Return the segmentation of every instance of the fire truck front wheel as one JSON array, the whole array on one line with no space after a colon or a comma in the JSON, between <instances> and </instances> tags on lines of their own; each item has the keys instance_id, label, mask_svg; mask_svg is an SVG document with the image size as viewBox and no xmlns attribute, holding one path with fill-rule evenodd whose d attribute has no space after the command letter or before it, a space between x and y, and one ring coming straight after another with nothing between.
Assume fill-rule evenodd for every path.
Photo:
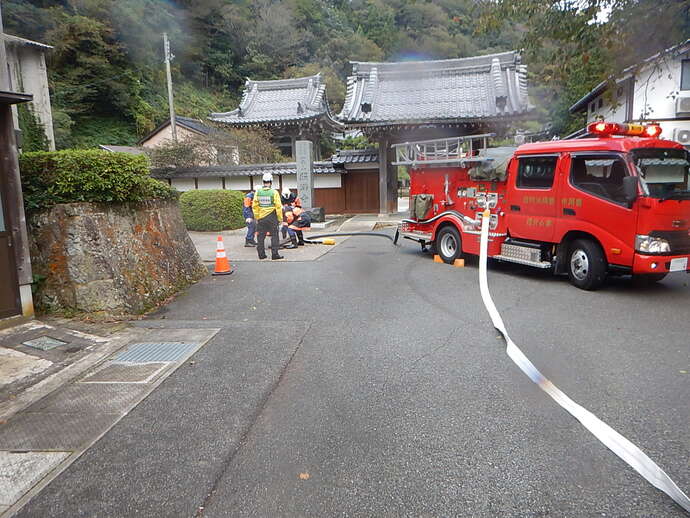
<instances>
[{"instance_id":1,"label":"fire truck front wheel","mask_svg":"<svg viewBox=\"0 0 690 518\"><path fill-rule=\"evenodd\" d=\"M436 237L435 244L436 251L443 261L448 264L453 264L454 261L461 256L462 252L460 232L452 225L447 225L440 229Z\"/></svg>"},{"instance_id":2,"label":"fire truck front wheel","mask_svg":"<svg viewBox=\"0 0 690 518\"><path fill-rule=\"evenodd\" d=\"M606 276L607 264L606 259L599 245L591 240L581 239L576 239L570 246L568 265L568 273L570 281L574 286L584 290L596 290L604 283Z\"/></svg>"}]
</instances>

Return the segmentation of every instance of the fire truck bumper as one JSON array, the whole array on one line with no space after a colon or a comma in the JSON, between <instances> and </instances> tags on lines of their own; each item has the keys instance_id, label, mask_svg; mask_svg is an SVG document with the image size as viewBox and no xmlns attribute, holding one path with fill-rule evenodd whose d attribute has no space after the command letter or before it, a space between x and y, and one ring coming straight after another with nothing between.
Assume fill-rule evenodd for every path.
<instances>
[{"instance_id":1,"label":"fire truck bumper","mask_svg":"<svg viewBox=\"0 0 690 518\"><path fill-rule=\"evenodd\" d=\"M634 254L633 274L638 274L667 273L669 272L680 271L690 272L690 256L686 255L672 256L646 255Z\"/></svg>"}]
</instances>

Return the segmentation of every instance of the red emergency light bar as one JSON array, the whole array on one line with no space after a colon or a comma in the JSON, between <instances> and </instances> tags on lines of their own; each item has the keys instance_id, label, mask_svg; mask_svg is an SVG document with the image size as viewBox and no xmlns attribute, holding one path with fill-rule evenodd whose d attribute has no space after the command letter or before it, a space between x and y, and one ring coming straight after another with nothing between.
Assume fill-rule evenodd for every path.
<instances>
[{"instance_id":1,"label":"red emergency light bar","mask_svg":"<svg viewBox=\"0 0 690 518\"><path fill-rule=\"evenodd\" d=\"M613 123L611 122L599 121L599 122L590 123L586 130L590 133L605 136L619 135L624 136L636 136L654 138L658 138L663 129L657 124L644 125L640 124Z\"/></svg>"}]
</instances>

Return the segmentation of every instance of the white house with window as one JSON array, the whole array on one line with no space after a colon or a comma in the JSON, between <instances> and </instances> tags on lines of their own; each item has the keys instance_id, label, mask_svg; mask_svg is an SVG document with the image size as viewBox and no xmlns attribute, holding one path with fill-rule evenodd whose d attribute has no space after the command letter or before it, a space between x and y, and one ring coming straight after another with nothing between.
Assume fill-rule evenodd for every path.
<instances>
[{"instance_id":1,"label":"white house with window","mask_svg":"<svg viewBox=\"0 0 690 518\"><path fill-rule=\"evenodd\" d=\"M690 148L690 39L648 58L636 65L629 67L614 81L602 82L570 108L570 113L586 113L586 124L601 119L612 122L625 123L657 122L663 127L661 137L679 142ZM613 84L616 91L609 91Z\"/></svg>"}]
</instances>

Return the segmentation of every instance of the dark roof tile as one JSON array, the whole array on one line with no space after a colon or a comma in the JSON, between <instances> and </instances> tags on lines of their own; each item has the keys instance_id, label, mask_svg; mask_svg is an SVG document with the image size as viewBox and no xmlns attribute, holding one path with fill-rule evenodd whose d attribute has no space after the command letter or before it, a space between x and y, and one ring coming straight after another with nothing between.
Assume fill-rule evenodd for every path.
<instances>
[{"instance_id":1,"label":"dark roof tile","mask_svg":"<svg viewBox=\"0 0 690 518\"><path fill-rule=\"evenodd\" d=\"M155 178L163 179L172 178L186 178L221 177L246 176L260 176L266 173L270 173L276 175L287 175L296 174L296 163L292 162L265 164L235 165L202 166L186 168L167 168L153 169L150 174ZM331 162L314 162L314 174L323 174L344 173L345 171L341 169L336 170Z\"/></svg>"},{"instance_id":2,"label":"dark roof tile","mask_svg":"<svg viewBox=\"0 0 690 518\"><path fill-rule=\"evenodd\" d=\"M325 96L325 84L319 74L313 76L291 79L260 81L247 80L240 105L237 109L223 113L213 113L209 116L211 120L239 126L263 123L298 121L321 117L328 115L328 108Z\"/></svg>"},{"instance_id":3,"label":"dark roof tile","mask_svg":"<svg viewBox=\"0 0 690 518\"><path fill-rule=\"evenodd\" d=\"M521 114L531 109L527 96L526 77L526 67L520 63L520 55L514 51L490 55L456 59L429 61L386 63L352 62L353 74L348 79L346 99L342 110L338 117L343 123L408 123L459 120L466 121L503 118Z\"/></svg>"}]
</instances>

